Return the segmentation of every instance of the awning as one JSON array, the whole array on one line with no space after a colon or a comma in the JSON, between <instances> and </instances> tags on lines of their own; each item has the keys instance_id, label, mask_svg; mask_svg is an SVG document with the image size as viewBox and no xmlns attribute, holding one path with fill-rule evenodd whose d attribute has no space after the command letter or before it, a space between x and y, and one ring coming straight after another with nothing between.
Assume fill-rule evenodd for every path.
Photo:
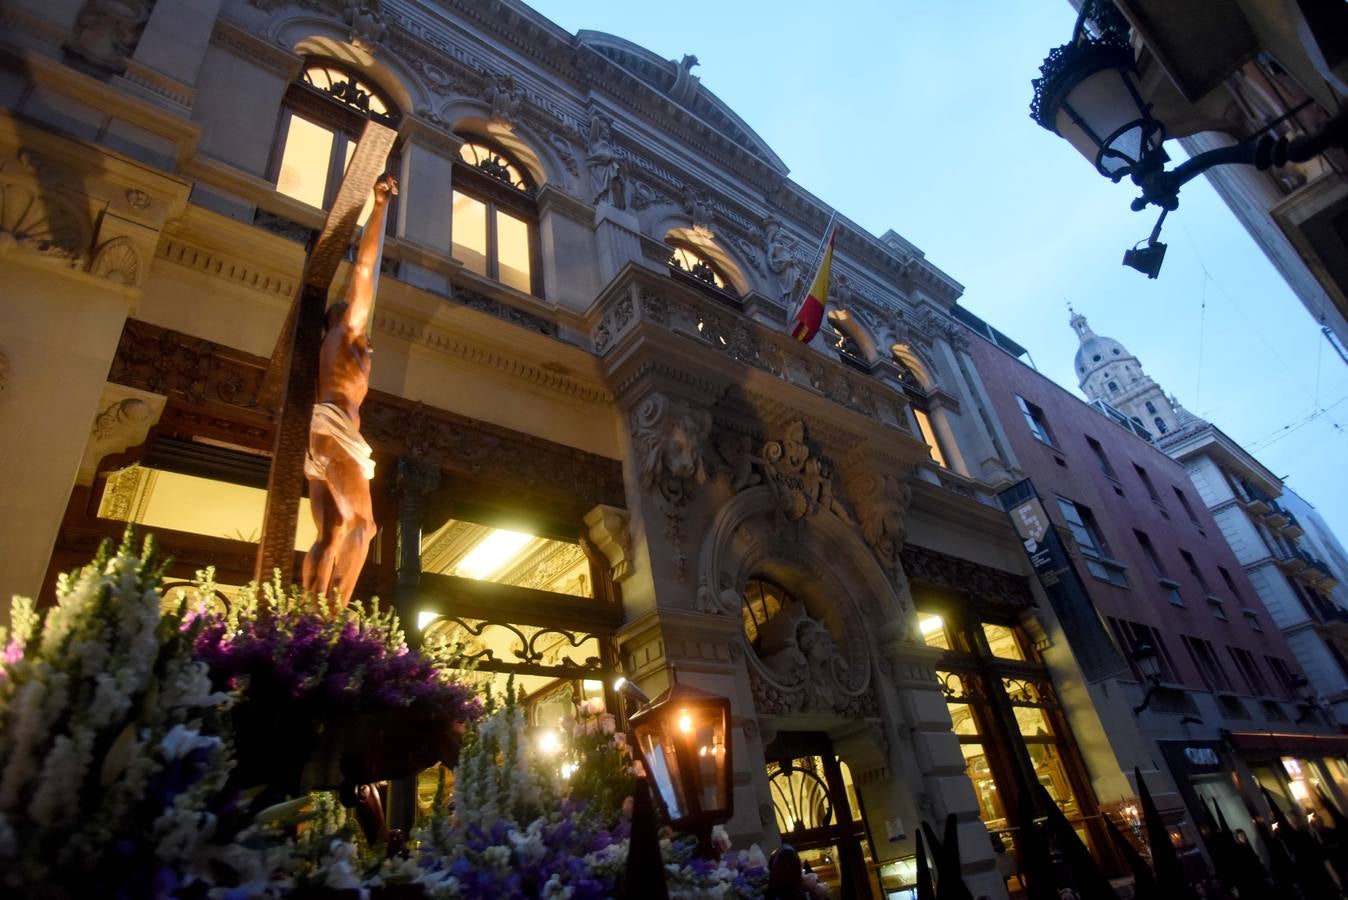
<instances>
[{"instance_id":1,"label":"awning","mask_svg":"<svg viewBox=\"0 0 1348 900\"><path fill-rule=\"evenodd\" d=\"M1228 739L1236 750L1245 752L1272 751L1279 754L1299 757L1348 756L1348 735L1314 735L1274 732L1231 732Z\"/></svg>"}]
</instances>

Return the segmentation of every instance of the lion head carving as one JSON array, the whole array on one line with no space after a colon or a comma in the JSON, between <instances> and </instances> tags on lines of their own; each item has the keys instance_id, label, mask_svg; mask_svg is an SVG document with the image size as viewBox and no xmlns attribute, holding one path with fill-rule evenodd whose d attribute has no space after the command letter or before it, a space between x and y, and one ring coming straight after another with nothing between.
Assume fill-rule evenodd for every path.
<instances>
[{"instance_id":1,"label":"lion head carving","mask_svg":"<svg viewBox=\"0 0 1348 900\"><path fill-rule=\"evenodd\" d=\"M675 503L683 503L693 488L707 481L707 472L703 457L703 448L711 430L711 415L705 410L693 408L686 400L671 398L656 392L643 400L635 410L633 434L641 484L645 488L656 488L666 500Z\"/></svg>"}]
</instances>

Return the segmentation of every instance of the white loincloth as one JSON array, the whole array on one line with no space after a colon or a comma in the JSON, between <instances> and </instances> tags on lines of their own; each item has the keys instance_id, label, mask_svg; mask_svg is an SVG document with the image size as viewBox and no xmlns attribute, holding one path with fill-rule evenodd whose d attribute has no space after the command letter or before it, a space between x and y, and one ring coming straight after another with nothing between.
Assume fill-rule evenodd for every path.
<instances>
[{"instance_id":1,"label":"white loincloth","mask_svg":"<svg viewBox=\"0 0 1348 900\"><path fill-rule=\"evenodd\" d=\"M320 435L330 437L354 461L361 467L367 480L373 478L375 467L370 446L361 436L346 413L334 403L322 402L314 404L311 421L309 449L305 459L304 473L307 478L322 481L326 480L326 473L331 461L330 457L315 453L313 436Z\"/></svg>"}]
</instances>

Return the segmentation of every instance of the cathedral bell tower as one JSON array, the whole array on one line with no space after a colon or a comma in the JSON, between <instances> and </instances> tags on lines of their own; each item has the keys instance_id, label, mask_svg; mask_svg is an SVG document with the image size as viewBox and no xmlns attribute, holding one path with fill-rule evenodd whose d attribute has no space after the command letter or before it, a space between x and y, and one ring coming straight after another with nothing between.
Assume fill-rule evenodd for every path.
<instances>
[{"instance_id":1,"label":"cathedral bell tower","mask_svg":"<svg viewBox=\"0 0 1348 900\"><path fill-rule=\"evenodd\" d=\"M1115 339L1095 335L1084 316L1073 311L1069 324L1077 333L1080 344L1075 357L1075 367L1080 387L1090 400L1099 399L1140 422L1157 437L1175 430L1178 423L1177 411L1158 385L1144 373L1138 360Z\"/></svg>"}]
</instances>

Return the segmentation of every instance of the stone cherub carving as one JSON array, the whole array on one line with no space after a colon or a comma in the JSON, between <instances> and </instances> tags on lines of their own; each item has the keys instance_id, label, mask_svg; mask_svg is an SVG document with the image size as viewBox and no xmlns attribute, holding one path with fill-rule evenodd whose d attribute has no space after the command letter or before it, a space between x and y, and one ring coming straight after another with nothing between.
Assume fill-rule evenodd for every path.
<instances>
[{"instance_id":1,"label":"stone cherub carving","mask_svg":"<svg viewBox=\"0 0 1348 900\"><path fill-rule=\"evenodd\" d=\"M851 521L850 516L833 496L833 480L831 468L824 460L812 455L806 440L806 430L803 420L796 418L787 423L781 439L765 443L760 454L772 488L777 496L779 507L788 521L812 516L822 510L832 511L845 521Z\"/></svg>"},{"instance_id":2,"label":"stone cherub carving","mask_svg":"<svg viewBox=\"0 0 1348 900\"><path fill-rule=\"evenodd\" d=\"M707 472L703 457L703 449L711 430L711 417L707 411L693 408L686 400L670 398L663 394L655 393L648 397L637 407L633 432L642 487L656 489L665 500L675 505L683 504L693 489L707 480Z\"/></svg>"},{"instance_id":3,"label":"stone cherub carving","mask_svg":"<svg viewBox=\"0 0 1348 900\"><path fill-rule=\"evenodd\" d=\"M788 301L802 282L804 277L804 268L795 248L795 243L778 220L770 218L765 224L765 235L767 243L767 267L778 277L782 301Z\"/></svg>"},{"instance_id":4,"label":"stone cherub carving","mask_svg":"<svg viewBox=\"0 0 1348 900\"><path fill-rule=\"evenodd\" d=\"M626 209L626 183L621 164L616 156L612 134L612 121L604 114L597 112L591 117L588 151L586 162L591 176L594 203L606 202L618 209Z\"/></svg>"}]
</instances>

